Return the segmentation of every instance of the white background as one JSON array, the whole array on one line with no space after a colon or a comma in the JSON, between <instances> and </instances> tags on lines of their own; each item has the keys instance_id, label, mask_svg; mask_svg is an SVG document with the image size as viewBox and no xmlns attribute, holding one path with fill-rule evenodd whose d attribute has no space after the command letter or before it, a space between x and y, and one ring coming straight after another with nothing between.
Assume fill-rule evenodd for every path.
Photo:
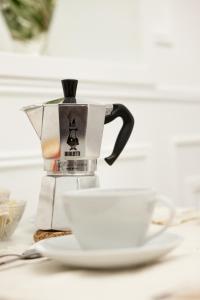
<instances>
[{"instance_id":1,"label":"white background","mask_svg":"<svg viewBox=\"0 0 200 300\"><path fill-rule=\"evenodd\" d=\"M59 0L58 4L42 56L17 52L11 41L7 39L2 26L0 30L0 79L0 186L10 188L14 198L22 198L28 201L26 213L27 218L35 213L42 174L42 164L39 141L25 115L19 110L23 106L45 101L62 95L60 78L79 78L77 98L80 102L124 103L132 112L136 122L132 136L124 152L112 168L101 159L111 152L118 131L121 125L120 119L105 126L104 137L102 144L102 157L99 162L98 172L102 186L123 186L134 187L149 186L169 196L177 204L186 206L197 205L200 191L200 28L200 2L196 0L175 0L171 1L149 0L98 1L94 0L76 1Z\"/></svg>"}]
</instances>

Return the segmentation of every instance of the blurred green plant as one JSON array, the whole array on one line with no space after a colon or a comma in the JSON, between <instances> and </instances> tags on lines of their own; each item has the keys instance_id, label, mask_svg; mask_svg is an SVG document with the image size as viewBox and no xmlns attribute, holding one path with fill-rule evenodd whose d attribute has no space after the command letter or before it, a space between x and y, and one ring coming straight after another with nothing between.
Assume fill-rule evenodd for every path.
<instances>
[{"instance_id":1,"label":"blurred green plant","mask_svg":"<svg viewBox=\"0 0 200 300\"><path fill-rule=\"evenodd\" d=\"M30 40L37 37L42 33L48 30L56 0L0 0L0 7L5 20L13 38L17 40L24 41Z\"/></svg>"}]
</instances>

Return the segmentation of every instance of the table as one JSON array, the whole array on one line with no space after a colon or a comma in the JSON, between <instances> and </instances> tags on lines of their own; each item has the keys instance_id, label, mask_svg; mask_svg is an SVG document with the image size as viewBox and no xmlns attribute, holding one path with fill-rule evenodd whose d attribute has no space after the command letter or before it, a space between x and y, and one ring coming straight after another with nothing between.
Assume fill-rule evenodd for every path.
<instances>
[{"instance_id":1,"label":"table","mask_svg":"<svg viewBox=\"0 0 200 300\"><path fill-rule=\"evenodd\" d=\"M57 299L84 300L97 300L112 299L116 300L120 299L132 300L157 299L160 294L178 289L197 288L200 284L200 222L193 222L171 227L170 231L182 235L185 239L181 246L172 252L161 261L149 266L119 270L102 271L66 268L53 261L43 259L32 261L21 261L14 264L5 266L0 268L0 300L53 300ZM1 250L10 249L20 252L30 245L31 241L31 232L27 228L25 232L21 226L12 241L0 244Z\"/></svg>"}]
</instances>

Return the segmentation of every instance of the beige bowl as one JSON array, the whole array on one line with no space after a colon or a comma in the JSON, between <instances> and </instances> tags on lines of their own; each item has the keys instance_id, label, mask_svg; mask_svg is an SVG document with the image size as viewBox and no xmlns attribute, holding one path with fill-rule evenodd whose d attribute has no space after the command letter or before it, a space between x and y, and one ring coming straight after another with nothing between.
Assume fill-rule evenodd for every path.
<instances>
[{"instance_id":1,"label":"beige bowl","mask_svg":"<svg viewBox=\"0 0 200 300\"><path fill-rule=\"evenodd\" d=\"M6 201L0 205L0 240L4 240L9 239L14 232L17 227L20 220L23 214L25 207L25 202L23 201L8 200Z\"/></svg>"},{"instance_id":2,"label":"beige bowl","mask_svg":"<svg viewBox=\"0 0 200 300\"><path fill-rule=\"evenodd\" d=\"M0 203L6 200L9 200L10 194L10 190L3 188L0 187Z\"/></svg>"}]
</instances>

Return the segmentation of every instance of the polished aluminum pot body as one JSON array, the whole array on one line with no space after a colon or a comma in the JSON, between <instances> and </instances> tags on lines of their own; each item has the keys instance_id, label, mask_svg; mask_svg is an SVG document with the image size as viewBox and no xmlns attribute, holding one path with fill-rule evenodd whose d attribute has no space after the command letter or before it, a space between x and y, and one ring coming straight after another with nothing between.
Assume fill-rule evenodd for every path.
<instances>
[{"instance_id":1,"label":"polished aluminum pot body","mask_svg":"<svg viewBox=\"0 0 200 300\"><path fill-rule=\"evenodd\" d=\"M42 154L44 159L44 168L48 175L53 175L74 175L93 175L96 169L96 160L100 155L100 151L102 139L105 117L108 114L112 111L112 105L84 104L69 104L62 103L60 104L50 104L36 105L25 107L24 110L28 116L28 117L41 141Z\"/></svg>"}]
</instances>

